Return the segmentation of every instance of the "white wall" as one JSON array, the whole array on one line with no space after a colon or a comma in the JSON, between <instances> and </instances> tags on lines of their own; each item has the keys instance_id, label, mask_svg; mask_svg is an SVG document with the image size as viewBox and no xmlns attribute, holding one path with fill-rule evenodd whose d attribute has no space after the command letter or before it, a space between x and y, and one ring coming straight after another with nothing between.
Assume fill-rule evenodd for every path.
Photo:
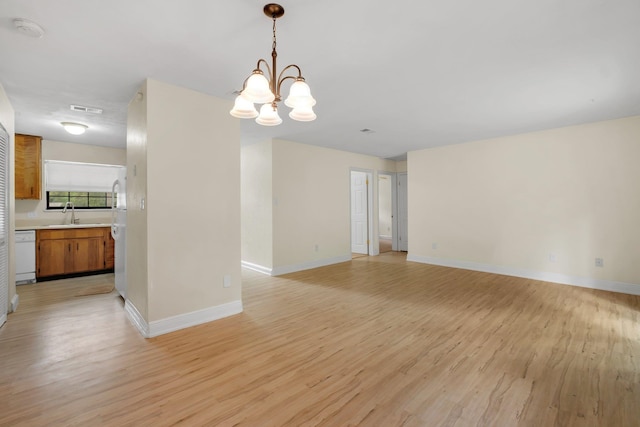
<instances>
[{"instance_id":1,"label":"white wall","mask_svg":"<svg viewBox=\"0 0 640 427\"><path fill-rule=\"evenodd\" d=\"M133 270L126 276L130 280L148 280L144 283L132 283L136 296L132 295L131 302L149 325L152 335L210 320L218 314L215 308L232 303L241 310L240 239L240 136L239 122L227 114L232 106L231 102L149 79L142 91L143 101L133 100L130 106L128 137L128 188L133 188L127 199L127 268ZM143 244L137 239L146 240L146 252L133 250ZM230 287L223 287L223 277L230 276ZM144 302L144 291L148 300L146 309L137 305Z\"/></svg>"},{"instance_id":2,"label":"white wall","mask_svg":"<svg viewBox=\"0 0 640 427\"><path fill-rule=\"evenodd\" d=\"M149 320L153 321L241 299L240 242L240 123L227 113L233 106L231 102L149 79L147 165L149 286ZM223 288L223 275L231 275L232 284L231 288Z\"/></svg>"},{"instance_id":3,"label":"white wall","mask_svg":"<svg viewBox=\"0 0 640 427\"><path fill-rule=\"evenodd\" d=\"M9 233L8 237L9 241L9 274L8 278L9 282L9 310L11 302L16 294L15 283L15 199L14 170L15 160L14 151L15 113L5 92L0 83L0 121L9 135L9 150L8 169L9 185L7 191L9 210L9 221L8 225Z\"/></svg>"},{"instance_id":4,"label":"white wall","mask_svg":"<svg viewBox=\"0 0 640 427\"><path fill-rule=\"evenodd\" d=\"M148 262L147 253L148 249L147 216L147 210L141 208L141 201L147 195L147 81L142 86L129 104L127 124L127 177L126 252L127 256L126 267L127 288L126 293L127 302L135 307L146 323L149 319L148 300Z\"/></svg>"},{"instance_id":5,"label":"white wall","mask_svg":"<svg viewBox=\"0 0 640 427\"><path fill-rule=\"evenodd\" d=\"M60 224L69 221L70 213L62 214L61 209L50 211L46 211L46 191L44 185L44 160L55 160L92 163L126 165L126 150L115 148L47 140L42 140L42 170L41 174L42 184L41 200L16 200L16 220L19 225L37 225ZM98 219L106 221L110 219L110 213L106 211L89 211L77 210L76 215L81 221ZM28 217L29 212L36 216L32 218Z\"/></svg>"},{"instance_id":6,"label":"white wall","mask_svg":"<svg viewBox=\"0 0 640 427\"><path fill-rule=\"evenodd\" d=\"M243 262L266 268L269 271L273 266L273 211L272 188L272 144L271 139L260 143L242 147L241 164L241 179L242 247L242 258Z\"/></svg>"},{"instance_id":7,"label":"white wall","mask_svg":"<svg viewBox=\"0 0 640 427\"><path fill-rule=\"evenodd\" d=\"M395 171L396 162L379 158L282 140L273 139L273 268L276 273L297 270L308 267L351 258L350 231L350 168L374 171L374 182L373 195L377 194L377 171ZM374 196L373 217L373 230L378 227L376 198ZM378 247L378 239L374 232L373 247Z\"/></svg>"},{"instance_id":8,"label":"white wall","mask_svg":"<svg viewBox=\"0 0 640 427\"><path fill-rule=\"evenodd\" d=\"M640 284L640 266L638 262L640 203L640 116L412 152L408 154L409 184L409 259L447 265L454 265L529 277L546 277L550 280L586 286L634 290L624 284ZM595 257L604 258L604 268L595 267Z\"/></svg>"}]
</instances>

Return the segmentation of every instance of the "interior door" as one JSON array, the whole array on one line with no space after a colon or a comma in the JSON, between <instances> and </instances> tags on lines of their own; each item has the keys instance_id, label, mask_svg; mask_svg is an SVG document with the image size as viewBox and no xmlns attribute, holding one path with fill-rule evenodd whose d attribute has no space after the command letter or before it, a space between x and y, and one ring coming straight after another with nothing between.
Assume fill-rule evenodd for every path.
<instances>
[{"instance_id":1,"label":"interior door","mask_svg":"<svg viewBox=\"0 0 640 427\"><path fill-rule=\"evenodd\" d=\"M351 249L352 253L364 254L368 254L368 181L366 172L351 171Z\"/></svg>"},{"instance_id":2,"label":"interior door","mask_svg":"<svg viewBox=\"0 0 640 427\"><path fill-rule=\"evenodd\" d=\"M407 173L399 173L397 180L398 215L398 250L403 251L408 251L408 214L407 191Z\"/></svg>"},{"instance_id":3,"label":"interior door","mask_svg":"<svg viewBox=\"0 0 640 427\"><path fill-rule=\"evenodd\" d=\"M8 162L9 152L8 148L9 140L9 136L3 126L0 123L0 326L6 322L9 305L9 251L8 202Z\"/></svg>"}]
</instances>

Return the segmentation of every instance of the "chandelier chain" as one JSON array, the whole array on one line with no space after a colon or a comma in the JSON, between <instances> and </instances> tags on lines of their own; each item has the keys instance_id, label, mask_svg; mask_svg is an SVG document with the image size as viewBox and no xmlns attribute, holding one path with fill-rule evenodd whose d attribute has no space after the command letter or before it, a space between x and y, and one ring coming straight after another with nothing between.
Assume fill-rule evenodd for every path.
<instances>
[{"instance_id":1,"label":"chandelier chain","mask_svg":"<svg viewBox=\"0 0 640 427\"><path fill-rule=\"evenodd\" d=\"M275 52L276 48L276 19L274 16L273 21L273 39L272 48Z\"/></svg>"}]
</instances>

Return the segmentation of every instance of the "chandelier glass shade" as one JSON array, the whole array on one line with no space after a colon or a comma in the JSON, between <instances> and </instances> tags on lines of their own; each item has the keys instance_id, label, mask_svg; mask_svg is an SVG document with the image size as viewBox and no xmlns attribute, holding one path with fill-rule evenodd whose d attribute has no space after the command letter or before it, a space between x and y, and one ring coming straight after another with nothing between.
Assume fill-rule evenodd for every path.
<instances>
[{"instance_id":1,"label":"chandelier glass shade","mask_svg":"<svg viewBox=\"0 0 640 427\"><path fill-rule=\"evenodd\" d=\"M255 118L258 116L258 112L255 107L253 103L242 96L238 96L235 100L233 109L231 111L231 115L238 118Z\"/></svg>"},{"instance_id":2,"label":"chandelier glass shade","mask_svg":"<svg viewBox=\"0 0 640 427\"><path fill-rule=\"evenodd\" d=\"M278 116L277 108L271 104L267 103L262 105L259 116L256 118L256 122L261 125L268 126L274 126L278 125L282 123L282 119Z\"/></svg>"},{"instance_id":3,"label":"chandelier glass shade","mask_svg":"<svg viewBox=\"0 0 640 427\"><path fill-rule=\"evenodd\" d=\"M233 117L242 118L255 118L257 123L266 126L272 126L279 125L282 121L278 114L278 102L282 101L281 92L282 84L288 80L293 80L288 97L284 100L284 104L293 110L288 114L291 119L299 121L312 121L317 119L312 107L316 104L316 100L311 96L311 92L298 66L293 64L287 66L277 75L276 26L276 20L284 15L284 9L279 4L268 4L263 8L264 14L273 19L273 31L272 62L270 67L265 59L260 59L252 73L244 82L242 90L235 100L234 106L230 113ZM262 104L258 112L253 104ZM267 71L267 77L261 67L265 67Z\"/></svg>"}]
</instances>

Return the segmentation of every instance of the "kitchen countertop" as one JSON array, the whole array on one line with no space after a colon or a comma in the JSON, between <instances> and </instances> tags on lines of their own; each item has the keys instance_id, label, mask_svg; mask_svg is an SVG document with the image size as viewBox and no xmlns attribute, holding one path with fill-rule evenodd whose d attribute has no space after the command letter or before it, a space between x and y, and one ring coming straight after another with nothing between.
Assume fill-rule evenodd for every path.
<instances>
[{"instance_id":1,"label":"kitchen countertop","mask_svg":"<svg viewBox=\"0 0 640 427\"><path fill-rule=\"evenodd\" d=\"M46 229L65 229L88 228L96 228L111 227L111 224L107 223L90 223L84 224L61 224L39 225L30 225L16 226L15 229L17 231L31 230Z\"/></svg>"}]
</instances>

